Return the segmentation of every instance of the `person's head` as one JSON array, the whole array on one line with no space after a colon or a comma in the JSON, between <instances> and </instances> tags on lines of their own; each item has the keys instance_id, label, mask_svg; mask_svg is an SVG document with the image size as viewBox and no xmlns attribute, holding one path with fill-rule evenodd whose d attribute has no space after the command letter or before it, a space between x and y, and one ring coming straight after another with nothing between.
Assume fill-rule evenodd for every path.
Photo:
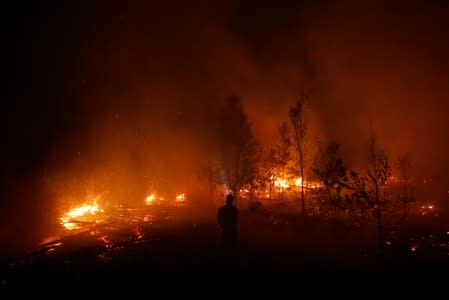
<instances>
[{"instance_id":1,"label":"person's head","mask_svg":"<svg viewBox=\"0 0 449 300\"><path fill-rule=\"evenodd\" d=\"M226 204L228 205L232 205L234 198L232 194L228 194L226 198Z\"/></svg>"}]
</instances>

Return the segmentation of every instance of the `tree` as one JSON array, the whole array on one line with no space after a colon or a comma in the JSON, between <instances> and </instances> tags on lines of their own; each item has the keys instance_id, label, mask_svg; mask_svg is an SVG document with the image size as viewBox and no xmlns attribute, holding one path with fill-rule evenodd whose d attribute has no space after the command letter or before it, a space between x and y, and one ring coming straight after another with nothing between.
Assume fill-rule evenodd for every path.
<instances>
[{"instance_id":1,"label":"tree","mask_svg":"<svg viewBox=\"0 0 449 300\"><path fill-rule=\"evenodd\" d=\"M340 153L340 145L334 141L330 141L325 150L320 152L314 166L313 171L314 175L320 180L323 185L325 193L330 205L337 208L339 210L344 210L345 208L342 199L341 193L344 188L348 187L348 172Z\"/></svg>"},{"instance_id":2,"label":"tree","mask_svg":"<svg viewBox=\"0 0 449 300\"><path fill-rule=\"evenodd\" d=\"M380 257L383 258L384 254L383 235L382 212L381 198L379 189L382 188L385 192L385 186L389 177L391 176L391 169L389 163L388 157L383 150L377 148L375 132L371 132L369 149L370 161L370 166L368 169L368 177L371 183L374 188L374 194L370 196L375 199L375 210L377 221L378 232L379 252ZM383 193L383 200L385 200L385 193Z\"/></svg>"},{"instance_id":3,"label":"tree","mask_svg":"<svg viewBox=\"0 0 449 300\"><path fill-rule=\"evenodd\" d=\"M356 217L362 218L365 222L369 220L371 216L374 216L377 229L378 245L379 257L384 258L384 208L387 201L386 191L386 187L388 180L391 175L391 169L388 157L382 148L378 148L376 135L372 131L369 142L368 157L368 162L365 175L359 173L355 171L350 171L347 186L352 192L346 199L350 207L353 214L356 213Z\"/></svg>"},{"instance_id":4,"label":"tree","mask_svg":"<svg viewBox=\"0 0 449 300\"><path fill-rule=\"evenodd\" d=\"M308 96L304 93L301 98L297 100L294 106L290 108L289 112L290 122L292 126L293 130L293 142L295 150L293 173L299 175L302 181L301 188L301 193L302 213L305 221L305 192L304 188L305 182L304 172L305 168L305 156L306 146L307 126L305 116L305 102Z\"/></svg>"},{"instance_id":5,"label":"tree","mask_svg":"<svg viewBox=\"0 0 449 300\"><path fill-rule=\"evenodd\" d=\"M409 154L398 155L396 162L396 165L399 176L399 185L400 191L395 195L391 195L388 200L389 205L384 208L391 217L386 232L389 232L393 230L403 222L408 216L412 202L414 201L411 185L411 179L410 174L411 162Z\"/></svg>"},{"instance_id":6,"label":"tree","mask_svg":"<svg viewBox=\"0 0 449 300\"><path fill-rule=\"evenodd\" d=\"M269 199L272 200L272 192L277 174L279 173L278 169L277 154L276 148L272 147L263 150L262 153L260 162L258 170L258 175L256 181L256 186L264 188L268 187L269 193Z\"/></svg>"},{"instance_id":7,"label":"tree","mask_svg":"<svg viewBox=\"0 0 449 300\"><path fill-rule=\"evenodd\" d=\"M234 193L236 203L237 203L238 193L242 186L247 185L252 185L257 175L257 164L260 157L260 147L258 142L253 135L251 126L240 99L238 96L230 96L221 111L220 118L220 131L218 134L221 138L220 157L221 165L225 178L227 187Z\"/></svg>"},{"instance_id":8,"label":"tree","mask_svg":"<svg viewBox=\"0 0 449 300\"><path fill-rule=\"evenodd\" d=\"M201 167L199 176L201 177L199 178L206 178L208 185L210 202L212 203L214 199L214 194L217 186L220 182L220 169L218 163L214 160L209 157L207 164L202 167Z\"/></svg>"},{"instance_id":9,"label":"tree","mask_svg":"<svg viewBox=\"0 0 449 300\"><path fill-rule=\"evenodd\" d=\"M285 181L286 171L288 165L291 160L291 155L290 150L292 145L290 129L286 122L283 122L278 130L278 140L275 146L276 156L275 161L281 177L283 181ZM284 188L282 183L281 185L281 200L283 200L284 192Z\"/></svg>"}]
</instances>

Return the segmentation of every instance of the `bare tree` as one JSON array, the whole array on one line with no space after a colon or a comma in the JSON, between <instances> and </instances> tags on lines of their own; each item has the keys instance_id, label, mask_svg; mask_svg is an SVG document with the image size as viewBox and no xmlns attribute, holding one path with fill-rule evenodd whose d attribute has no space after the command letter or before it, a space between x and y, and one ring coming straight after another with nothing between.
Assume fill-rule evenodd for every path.
<instances>
[{"instance_id":1,"label":"bare tree","mask_svg":"<svg viewBox=\"0 0 449 300\"><path fill-rule=\"evenodd\" d=\"M378 248L379 256L382 260L384 256L384 241L390 232L406 219L413 198L408 195L408 190L403 189L397 194L394 189L395 183L391 179L391 175L392 169L389 162L389 159L384 150L379 147L375 134L372 132L370 138L368 156L368 166L362 174L352 170L348 174L348 179L342 182L342 187L351 192L345 196L344 207L349 213L356 225L373 222L377 228ZM407 187L410 181L409 172L410 163L408 156L400 156L397 163L397 166L400 173L400 184Z\"/></svg>"},{"instance_id":2,"label":"bare tree","mask_svg":"<svg viewBox=\"0 0 449 300\"><path fill-rule=\"evenodd\" d=\"M292 126L293 130L293 144L295 149L294 162L294 166L292 169L292 173L300 176L302 181L301 188L301 196L302 212L304 220L305 218L305 192L304 188L305 182L304 172L305 168L305 160L306 144L307 128L305 112L305 103L308 97L306 94L303 94L299 100L297 100L294 106L290 108L289 113L290 122Z\"/></svg>"},{"instance_id":3,"label":"bare tree","mask_svg":"<svg viewBox=\"0 0 449 300\"><path fill-rule=\"evenodd\" d=\"M368 177L371 184L374 192L371 196L375 201L375 213L377 220L378 241L379 253L380 257L383 258L384 254L383 232L382 213L382 207L380 191L381 187L385 191L385 186L387 182L389 176L391 176L391 170L388 158L385 153L382 149L378 149L376 136L372 130L370 138L369 151L370 168L369 166L368 170ZM384 194L383 200L385 200L385 193Z\"/></svg>"}]
</instances>

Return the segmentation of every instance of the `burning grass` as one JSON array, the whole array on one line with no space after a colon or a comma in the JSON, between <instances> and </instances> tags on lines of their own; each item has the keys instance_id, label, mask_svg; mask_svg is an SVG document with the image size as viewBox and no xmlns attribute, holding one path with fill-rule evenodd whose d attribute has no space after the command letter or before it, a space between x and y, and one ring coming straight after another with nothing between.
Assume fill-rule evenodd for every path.
<instances>
[{"instance_id":1,"label":"burning grass","mask_svg":"<svg viewBox=\"0 0 449 300\"><path fill-rule=\"evenodd\" d=\"M100 214L104 212L104 210L100 208L99 204L97 203L97 199L94 199L92 203L85 203L80 206L71 209L63 215L60 219L60 224L68 230L74 230L80 228L80 224L85 223L90 223L99 221L97 217Z\"/></svg>"}]
</instances>

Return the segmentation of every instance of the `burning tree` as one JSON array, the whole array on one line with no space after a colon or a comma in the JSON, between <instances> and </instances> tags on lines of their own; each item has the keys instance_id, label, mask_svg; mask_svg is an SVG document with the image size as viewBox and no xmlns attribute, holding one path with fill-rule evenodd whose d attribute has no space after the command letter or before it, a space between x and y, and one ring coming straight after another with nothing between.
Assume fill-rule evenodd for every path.
<instances>
[{"instance_id":1,"label":"burning tree","mask_svg":"<svg viewBox=\"0 0 449 300\"><path fill-rule=\"evenodd\" d=\"M221 165L225 178L225 182L229 190L233 192L235 196L235 200L237 204L238 191L245 185L252 185L257 175L257 164L260 157L260 147L258 142L254 137L252 131L251 126L240 99L238 96L232 96L227 99L226 103L221 112L220 119L220 132L217 134L222 137L220 145L220 159Z\"/></svg>"}]
</instances>

